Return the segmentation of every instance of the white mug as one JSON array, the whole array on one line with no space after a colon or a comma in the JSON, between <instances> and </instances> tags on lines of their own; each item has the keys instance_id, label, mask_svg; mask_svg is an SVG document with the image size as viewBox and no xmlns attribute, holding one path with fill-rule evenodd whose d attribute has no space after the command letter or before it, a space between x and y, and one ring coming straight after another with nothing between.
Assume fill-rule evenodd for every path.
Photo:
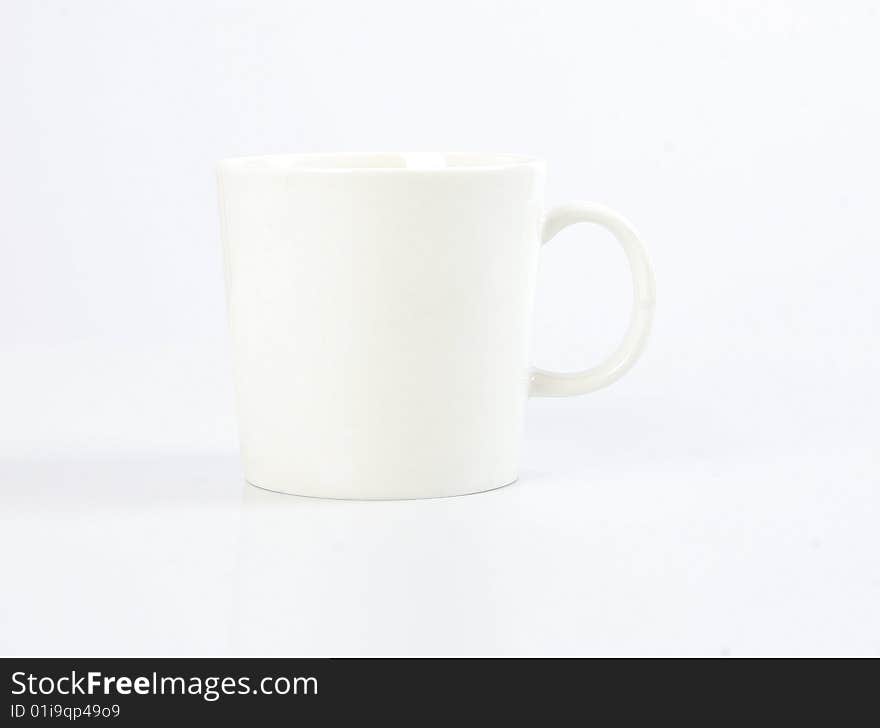
<instances>
[{"instance_id":1,"label":"white mug","mask_svg":"<svg viewBox=\"0 0 880 728\"><path fill-rule=\"evenodd\" d=\"M543 214L543 161L514 155L421 154L304 154L227 159L218 165L221 223L242 452L246 480L262 488L307 496L362 499L396 499L450 496L495 489L517 480L526 396L567 396L593 391L621 377L640 355L650 328L654 304L653 276L643 247L631 226L614 212L595 204L572 203ZM531 313L540 246L563 228L578 222L593 222L608 228L623 246L632 271L634 306L629 328L619 349L598 367L578 373L555 373L529 366Z\"/></svg>"}]
</instances>

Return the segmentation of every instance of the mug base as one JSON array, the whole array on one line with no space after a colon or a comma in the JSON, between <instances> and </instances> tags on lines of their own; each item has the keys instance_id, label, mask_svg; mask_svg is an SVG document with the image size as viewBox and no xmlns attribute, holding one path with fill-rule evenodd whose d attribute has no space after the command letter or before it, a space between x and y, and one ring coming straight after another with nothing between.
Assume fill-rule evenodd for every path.
<instances>
[{"instance_id":1,"label":"mug base","mask_svg":"<svg viewBox=\"0 0 880 728\"><path fill-rule=\"evenodd\" d=\"M451 492L433 495L375 495L359 496L329 495L319 495L315 493L306 493L295 490L276 487L269 487L246 478L245 481L248 485L261 490L279 494L321 500L350 501L404 501L441 499L480 494L502 489L517 483L519 478L501 484L484 487L465 488L461 490L452 490Z\"/></svg>"}]
</instances>

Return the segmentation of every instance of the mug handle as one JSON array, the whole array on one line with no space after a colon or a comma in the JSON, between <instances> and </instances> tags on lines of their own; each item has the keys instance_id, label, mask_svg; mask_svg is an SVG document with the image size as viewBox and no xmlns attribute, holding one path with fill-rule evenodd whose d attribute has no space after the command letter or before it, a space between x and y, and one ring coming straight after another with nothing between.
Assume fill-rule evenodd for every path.
<instances>
[{"instance_id":1,"label":"mug handle","mask_svg":"<svg viewBox=\"0 0 880 728\"><path fill-rule=\"evenodd\" d=\"M595 223L608 229L622 246L629 262L633 285L633 308L628 329L618 349L598 366L580 372L558 373L534 368L531 374L529 396L558 397L585 394L609 385L624 375L635 363L643 351L651 327L655 304L655 289L653 273L644 248L632 226L618 214L601 205L593 203L573 203L554 208L545 217L542 234L542 244L545 244L564 228L580 222Z\"/></svg>"}]
</instances>

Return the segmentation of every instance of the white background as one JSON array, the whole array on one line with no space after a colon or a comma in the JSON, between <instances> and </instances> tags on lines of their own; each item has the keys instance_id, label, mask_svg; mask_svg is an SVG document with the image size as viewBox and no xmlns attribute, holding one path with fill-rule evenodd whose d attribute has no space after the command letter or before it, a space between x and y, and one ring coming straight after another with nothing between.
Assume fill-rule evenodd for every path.
<instances>
[{"instance_id":1,"label":"white background","mask_svg":"<svg viewBox=\"0 0 880 728\"><path fill-rule=\"evenodd\" d=\"M0 652L7 654L880 654L880 461L878 364L880 148L880 17L875 2L561 1L79 2L7 0L0 10L0 518ZM501 150L538 155L548 160L548 205L579 199L601 201L628 216L641 231L656 269L658 305L655 329L644 360L619 384L585 398L530 401L521 481L494 493L439 501L384 503L326 502L275 495L244 487L237 458L213 163L221 157L277 151ZM605 232L579 227L562 233L542 254L535 332L535 362L546 368L581 369L614 349L628 316L629 286L624 257Z\"/></svg>"}]
</instances>

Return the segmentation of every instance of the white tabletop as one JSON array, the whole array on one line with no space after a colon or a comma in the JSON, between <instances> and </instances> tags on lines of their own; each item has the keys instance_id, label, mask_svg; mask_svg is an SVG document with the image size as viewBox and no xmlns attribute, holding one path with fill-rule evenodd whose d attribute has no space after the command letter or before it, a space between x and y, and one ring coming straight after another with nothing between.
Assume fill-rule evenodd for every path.
<instances>
[{"instance_id":1,"label":"white tabletop","mask_svg":"<svg viewBox=\"0 0 880 728\"><path fill-rule=\"evenodd\" d=\"M0 652L7 654L525 655L530 654L877 654L880 650L880 546L876 462L870 449L788 455L773 450L772 443L720 427L707 411L685 413L702 423L681 440L681 412L668 428L609 397L598 401L593 418L549 402L532 407L524 468L519 483L493 492L460 498L401 502L324 501L270 493L243 483L235 454L4 461L1 468L0 557L4 582Z\"/></svg>"}]
</instances>

